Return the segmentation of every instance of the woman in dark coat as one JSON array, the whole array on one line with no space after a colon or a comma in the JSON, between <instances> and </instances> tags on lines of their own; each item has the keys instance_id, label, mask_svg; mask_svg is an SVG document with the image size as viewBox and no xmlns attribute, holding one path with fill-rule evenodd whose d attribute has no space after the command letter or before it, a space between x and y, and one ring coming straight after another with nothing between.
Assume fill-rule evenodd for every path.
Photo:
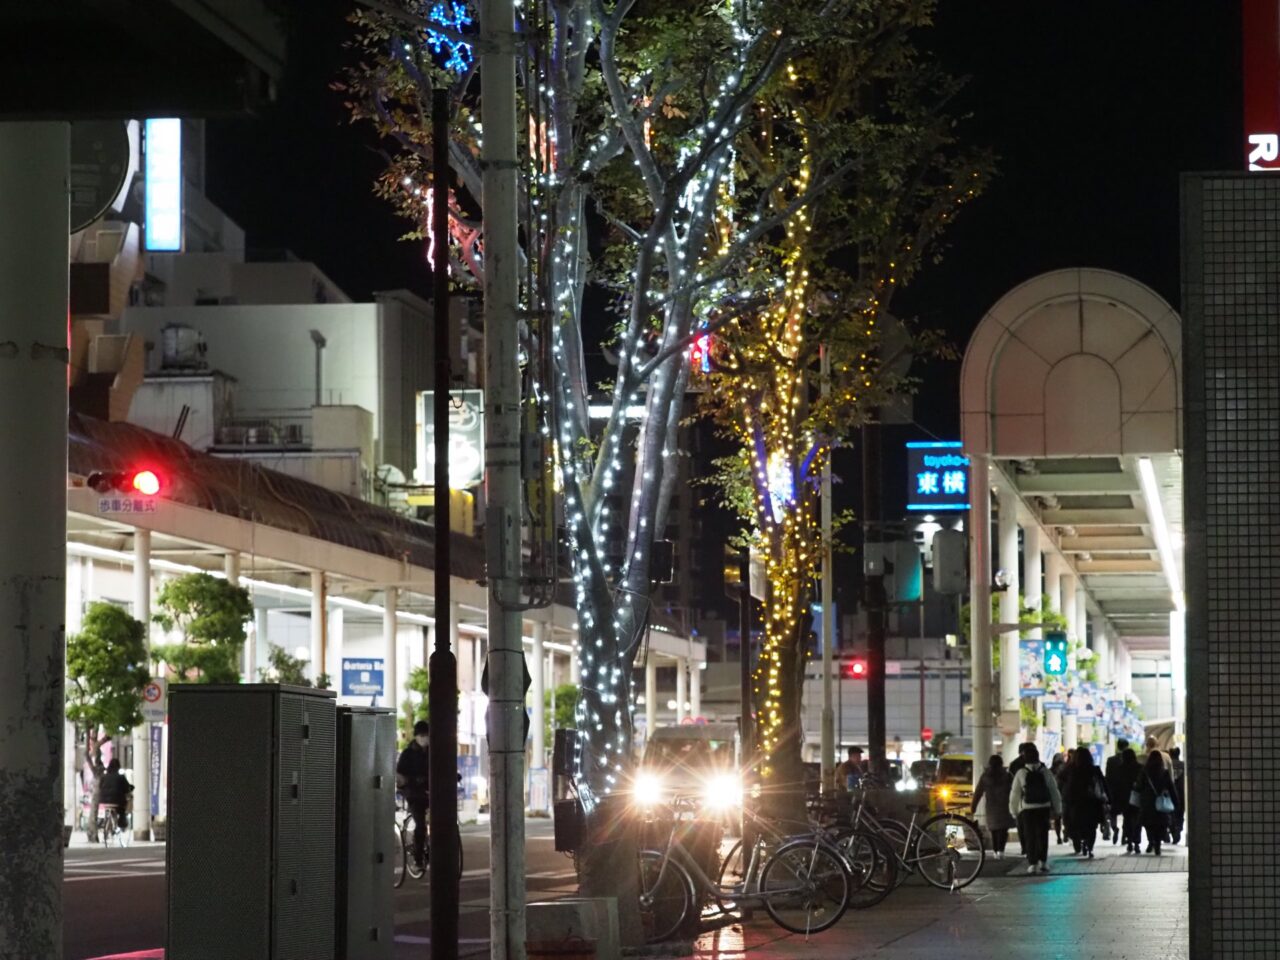
<instances>
[{"instance_id":1,"label":"woman in dark coat","mask_svg":"<svg viewBox=\"0 0 1280 960\"><path fill-rule=\"evenodd\" d=\"M1100 769L1094 764L1093 757L1088 747L1081 746L1075 750L1066 775L1063 799L1069 834L1074 844L1078 844L1078 853L1092 859L1099 826L1107 816L1107 792L1105 780Z\"/></svg>"},{"instance_id":2,"label":"woman in dark coat","mask_svg":"<svg viewBox=\"0 0 1280 960\"><path fill-rule=\"evenodd\" d=\"M1123 822L1122 831L1126 846L1126 854L1140 852L1139 848L1141 837L1141 813L1138 808L1130 806L1130 797L1143 770L1133 749L1127 748L1120 753L1121 761L1117 767L1113 767L1112 777L1108 782L1109 791L1112 809L1123 812Z\"/></svg>"},{"instance_id":3,"label":"woman in dark coat","mask_svg":"<svg viewBox=\"0 0 1280 960\"><path fill-rule=\"evenodd\" d=\"M1004 765L1001 755L993 755L978 782L971 805L971 814L976 812L979 802L985 797L984 823L990 833L995 859L1002 859L1010 830L1016 823L1009 809L1009 798L1013 778Z\"/></svg>"},{"instance_id":4,"label":"woman in dark coat","mask_svg":"<svg viewBox=\"0 0 1280 960\"><path fill-rule=\"evenodd\" d=\"M1056 842L1060 844L1064 842L1064 827L1068 839L1070 838L1069 823L1067 816L1069 809L1066 791L1066 779L1069 772L1072 759L1072 752L1068 752L1055 754L1049 772L1055 777L1063 803L1063 815L1054 817L1052 823L1056 838ZM1079 853L1079 843L1074 841L1075 852Z\"/></svg>"},{"instance_id":5,"label":"woman in dark coat","mask_svg":"<svg viewBox=\"0 0 1280 960\"><path fill-rule=\"evenodd\" d=\"M1148 851L1158 856L1162 854L1161 847L1169 827L1170 813L1157 809L1157 801L1165 794L1172 803L1175 788L1171 774L1166 768L1163 753L1153 749L1148 755L1136 787L1141 799L1140 813L1141 825L1145 829L1148 840Z\"/></svg>"}]
</instances>

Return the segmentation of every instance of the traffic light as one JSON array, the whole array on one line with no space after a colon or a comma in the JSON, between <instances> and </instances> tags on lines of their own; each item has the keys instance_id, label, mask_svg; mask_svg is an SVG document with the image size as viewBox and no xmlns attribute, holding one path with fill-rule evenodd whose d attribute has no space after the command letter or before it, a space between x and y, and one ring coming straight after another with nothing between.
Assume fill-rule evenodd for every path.
<instances>
[{"instance_id":1,"label":"traffic light","mask_svg":"<svg viewBox=\"0 0 1280 960\"><path fill-rule=\"evenodd\" d=\"M87 485L97 493L104 494L115 492L136 496L152 497L161 493L165 485L158 472L149 468L136 469L138 470L99 472L91 473L87 479Z\"/></svg>"},{"instance_id":2,"label":"traffic light","mask_svg":"<svg viewBox=\"0 0 1280 960\"><path fill-rule=\"evenodd\" d=\"M868 674L868 668L867 661L862 658L856 658L845 662L844 668L844 672L846 676L852 679L859 680L866 679Z\"/></svg>"},{"instance_id":3,"label":"traffic light","mask_svg":"<svg viewBox=\"0 0 1280 960\"><path fill-rule=\"evenodd\" d=\"M1043 670L1045 675L1060 676L1066 673L1068 662L1068 643L1066 634L1062 632L1047 632L1044 637Z\"/></svg>"}]
</instances>

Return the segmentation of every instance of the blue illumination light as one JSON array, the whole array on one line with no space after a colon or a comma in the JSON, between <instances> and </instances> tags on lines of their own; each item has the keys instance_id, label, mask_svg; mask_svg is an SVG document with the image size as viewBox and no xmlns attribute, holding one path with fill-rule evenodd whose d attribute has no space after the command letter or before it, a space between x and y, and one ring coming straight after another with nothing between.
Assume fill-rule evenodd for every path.
<instances>
[{"instance_id":1,"label":"blue illumination light","mask_svg":"<svg viewBox=\"0 0 1280 960\"><path fill-rule=\"evenodd\" d=\"M426 41L434 55L448 54L442 67L457 73L461 73L468 69L474 59L474 53L472 45L445 35L428 27ZM452 0L447 3L443 2L434 4L431 8L427 19L458 33L463 32L465 28L473 24L474 19L466 4Z\"/></svg>"}]
</instances>

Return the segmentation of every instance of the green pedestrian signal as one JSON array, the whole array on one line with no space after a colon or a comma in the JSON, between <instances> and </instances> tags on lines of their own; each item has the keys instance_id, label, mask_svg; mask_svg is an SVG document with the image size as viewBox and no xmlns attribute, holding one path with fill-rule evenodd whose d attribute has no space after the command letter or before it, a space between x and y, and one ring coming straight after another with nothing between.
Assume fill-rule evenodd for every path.
<instances>
[{"instance_id":1,"label":"green pedestrian signal","mask_svg":"<svg viewBox=\"0 0 1280 960\"><path fill-rule=\"evenodd\" d=\"M1060 676L1066 673L1068 662L1068 642L1066 634L1062 632L1049 632L1044 635L1043 670L1045 675Z\"/></svg>"}]
</instances>

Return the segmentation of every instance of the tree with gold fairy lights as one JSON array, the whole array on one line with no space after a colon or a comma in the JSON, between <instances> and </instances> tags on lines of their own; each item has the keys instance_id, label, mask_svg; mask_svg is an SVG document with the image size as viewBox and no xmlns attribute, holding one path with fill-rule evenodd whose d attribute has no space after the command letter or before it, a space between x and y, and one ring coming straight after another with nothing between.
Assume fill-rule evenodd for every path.
<instances>
[{"instance_id":1,"label":"tree with gold fairy lights","mask_svg":"<svg viewBox=\"0 0 1280 960\"><path fill-rule=\"evenodd\" d=\"M523 397L556 465L580 626L581 688L576 721L583 735L578 781L593 841L609 818L607 798L627 791L633 767L633 670L650 617L652 542L664 528L675 483L678 428L691 379L690 346L711 335L730 347L732 318L752 318L778 301L777 245L822 208L843 209L869 224L893 212L877 205L893 191L854 185L889 174L887 162L867 154L868 147L894 143L872 112L860 118L805 109L804 64L825 63L822 84L864 93L887 81L895 95L920 96L932 71L918 71L910 36L928 25L934 0L522 0L517 4L519 125L523 158L520 200L525 356ZM449 243L456 282L476 285L485 257L479 150L483 131L471 6L406 0L362 0L369 8L355 15L354 63L338 85L354 118L375 126L388 162L375 188L412 222L409 238ZM578 860L583 893L618 897L624 940L637 939L635 835L623 830L607 843L590 842ZM431 172L430 95L441 85L452 93L450 236L428 237ZM587 362L604 338L616 359L604 421L591 421L588 402L599 374ZM791 262L811 271L817 249L807 245ZM803 117L809 145L799 152L798 124L777 117ZM618 539L627 546L620 562L607 554L605 544ZM806 177L797 177L799 155L809 155ZM927 112L901 109L883 97L894 116ZM593 299L608 302L606 310L591 311ZM928 91L930 104L950 90Z\"/></svg>"},{"instance_id":2,"label":"tree with gold fairy lights","mask_svg":"<svg viewBox=\"0 0 1280 960\"><path fill-rule=\"evenodd\" d=\"M835 446L909 383L893 370L903 351L947 352L934 337L888 318L890 299L938 249L938 239L960 206L979 194L991 164L986 154L959 146L946 105L959 85L920 53L907 32L880 43L859 42L865 24L834 24L825 39L793 57L762 99L763 121L741 145L743 169L732 196L724 195L721 218L727 222L749 210L787 211L770 245L759 245L735 282L737 296L759 306L718 316L721 304L710 307L702 407L739 446L736 454L718 462L716 481L747 524L747 541L763 561L767 577L762 648L754 676L758 776L781 806L801 792L801 703L810 632L809 605L826 545L818 519L821 473ZM855 172L817 204L795 203L851 164ZM822 374L821 353L825 352L830 372Z\"/></svg>"}]
</instances>

